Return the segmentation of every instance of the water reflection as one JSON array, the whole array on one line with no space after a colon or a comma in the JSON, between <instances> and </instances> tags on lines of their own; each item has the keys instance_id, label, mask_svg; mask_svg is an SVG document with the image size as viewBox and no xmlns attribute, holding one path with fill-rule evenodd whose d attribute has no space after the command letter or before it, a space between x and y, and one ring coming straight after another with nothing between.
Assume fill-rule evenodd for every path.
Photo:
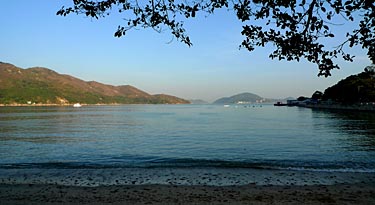
<instances>
[{"instance_id":1,"label":"water reflection","mask_svg":"<svg viewBox=\"0 0 375 205\"><path fill-rule=\"evenodd\" d=\"M312 110L313 118L318 119L332 119L327 121L322 121L326 124L322 125L316 126L316 129L320 129L320 126L326 126L336 130L344 135L342 139L348 140L350 144L350 149L354 148L352 145L362 150L373 151L375 150L375 113L367 112L346 111L340 110Z\"/></svg>"},{"instance_id":2,"label":"water reflection","mask_svg":"<svg viewBox=\"0 0 375 205\"><path fill-rule=\"evenodd\" d=\"M13 141L27 142L34 143L48 144L63 143L71 143L79 141L81 141L76 138L75 138L60 136L48 136L30 137L19 137L11 136L13 137L8 136L4 136L0 138L0 142Z\"/></svg>"},{"instance_id":3,"label":"water reflection","mask_svg":"<svg viewBox=\"0 0 375 205\"><path fill-rule=\"evenodd\" d=\"M137 112L137 106L115 107L105 106L107 107L90 106L78 109L70 107L0 107L0 141L5 142L18 142L43 143L63 143L96 141L100 141L100 138L105 138L112 133L121 133L125 131L130 131L133 129L137 129L141 126L139 122L133 119L133 112Z\"/></svg>"},{"instance_id":4,"label":"water reflection","mask_svg":"<svg viewBox=\"0 0 375 205\"><path fill-rule=\"evenodd\" d=\"M0 163L67 161L122 163L128 163L129 156L134 156L142 162L144 156L153 159L196 159L241 161L274 161L288 166L304 164L318 164L323 163L322 167L326 167L336 163L348 162L348 167L353 167L353 159L364 168L373 167L375 140L375 116L371 113L361 113L315 110L293 107L283 107L265 106L261 108L223 108L223 106L145 106L129 106L101 106L83 107L78 109L70 107L20 108L0 108Z\"/></svg>"}]
</instances>

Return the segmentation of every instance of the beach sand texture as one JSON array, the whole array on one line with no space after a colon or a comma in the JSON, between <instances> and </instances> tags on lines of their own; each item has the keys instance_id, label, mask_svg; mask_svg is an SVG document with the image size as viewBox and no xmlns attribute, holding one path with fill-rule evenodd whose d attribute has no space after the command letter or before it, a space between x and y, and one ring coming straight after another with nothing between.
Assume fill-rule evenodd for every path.
<instances>
[{"instance_id":1,"label":"beach sand texture","mask_svg":"<svg viewBox=\"0 0 375 205\"><path fill-rule=\"evenodd\" d=\"M199 186L171 185L133 185L111 186L85 187L54 185L0 185L0 204L4 205L7 204L358 204L375 204L375 188L374 184L364 184L355 184L296 186L274 186L270 185L266 186L253 185L233 186Z\"/></svg>"},{"instance_id":2,"label":"beach sand texture","mask_svg":"<svg viewBox=\"0 0 375 205\"><path fill-rule=\"evenodd\" d=\"M280 170L242 169L204 169L200 168L170 169L161 168L153 169L134 169L84 169L80 170L56 169L2 169L0 173L0 204L132 204L299 204L364 204L368 205L375 204L375 174L371 173L299 171Z\"/></svg>"}]
</instances>

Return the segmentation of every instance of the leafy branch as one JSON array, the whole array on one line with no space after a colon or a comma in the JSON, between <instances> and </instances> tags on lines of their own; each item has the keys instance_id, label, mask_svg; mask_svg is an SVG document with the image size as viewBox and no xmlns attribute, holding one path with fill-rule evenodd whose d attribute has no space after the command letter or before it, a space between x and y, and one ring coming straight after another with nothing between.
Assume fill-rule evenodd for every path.
<instances>
[{"instance_id":1,"label":"leafy branch","mask_svg":"<svg viewBox=\"0 0 375 205\"><path fill-rule=\"evenodd\" d=\"M361 46L368 51L369 58L375 63L375 2L371 0L297 0L166 0L150 0L146 1L128 0L73 0L73 6L68 8L62 7L56 14L65 16L71 13L82 15L97 19L105 17L115 10L124 15L125 25L119 25L114 34L115 37L122 37L130 30L137 27L146 28L151 28L160 33L164 27L168 29L174 37L187 45L192 47L192 43L185 29L183 20L196 17L199 12L213 14L216 10L225 8L236 13L238 19L245 23L241 33L244 37L240 47L252 51L257 47L263 47L271 43L275 48L268 56L273 59L292 61L306 60L317 65L319 70L319 76L330 76L333 69L339 69L338 65L334 63L335 59L341 56L345 61L353 61L354 56L344 51L345 47ZM344 18L345 23L355 22L355 17L360 19L359 23L353 31L347 33L345 41L332 48L325 48L325 39L336 38L329 26L334 26L338 17ZM266 24L261 26L256 22L264 22L265 19Z\"/></svg>"}]
</instances>

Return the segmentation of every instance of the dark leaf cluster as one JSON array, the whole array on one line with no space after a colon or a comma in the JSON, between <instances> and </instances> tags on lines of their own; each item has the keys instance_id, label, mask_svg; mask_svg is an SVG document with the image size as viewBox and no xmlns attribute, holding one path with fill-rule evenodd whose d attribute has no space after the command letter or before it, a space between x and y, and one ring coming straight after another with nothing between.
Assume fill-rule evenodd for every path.
<instances>
[{"instance_id":1,"label":"dark leaf cluster","mask_svg":"<svg viewBox=\"0 0 375 205\"><path fill-rule=\"evenodd\" d=\"M375 1L371 0L230 0L150 0L146 1L128 0L73 0L74 6L60 9L56 14L64 16L71 13L82 14L96 19L108 15L112 12L123 13L126 23L118 27L115 36L120 37L126 34L126 32L135 27L152 28L159 32L166 27L178 39L189 46L193 45L183 25L183 19L196 17L199 12L210 14L216 10L222 8L235 12L239 20L245 24L241 33L245 38L239 46L252 51L257 47L263 47L271 43L275 48L268 57L274 59L292 61L306 60L317 65L319 69L319 76L330 76L333 69L339 69L338 65L333 62L336 58L341 57L347 61L353 61L354 56L346 51L354 46L360 46L368 51L368 57L375 63ZM339 17L348 23L360 22L353 31L348 31L345 40L332 49L325 46L326 39L336 38L331 28Z\"/></svg>"}]
</instances>

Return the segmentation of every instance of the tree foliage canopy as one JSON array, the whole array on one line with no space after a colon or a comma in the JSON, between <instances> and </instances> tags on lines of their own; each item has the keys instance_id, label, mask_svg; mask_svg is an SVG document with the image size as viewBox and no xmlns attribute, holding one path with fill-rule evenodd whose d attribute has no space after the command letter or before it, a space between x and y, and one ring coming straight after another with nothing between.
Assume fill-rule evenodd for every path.
<instances>
[{"instance_id":1,"label":"tree foliage canopy","mask_svg":"<svg viewBox=\"0 0 375 205\"><path fill-rule=\"evenodd\" d=\"M341 57L347 61L353 61L354 56L345 51L345 47L360 46L367 51L368 56L375 64L375 0L150 0L146 1L128 0L73 0L73 7L62 7L56 14L65 16L71 13L82 14L96 19L104 17L112 12L118 12L124 14L125 23L119 26L114 34L115 37L122 37L126 32L135 27L152 28L158 31L166 27L178 39L189 46L193 45L183 25L183 19L196 17L198 12L210 14L219 9L224 9L235 12L239 20L245 23L241 33L245 37L240 46L252 51L257 47L263 47L270 43L275 47L268 57L275 59L290 61L304 59L317 65L319 69L319 76L331 76L331 69L339 69L338 65L334 63L334 59ZM345 40L332 48L325 47L324 43L325 39L335 37L332 28L338 18L342 18L347 23L357 24L352 31L347 31Z\"/></svg>"},{"instance_id":2,"label":"tree foliage canopy","mask_svg":"<svg viewBox=\"0 0 375 205\"><path fill-rule=\"evenodd\" d=\"M340 81L336 84L326 89L324 93L323 98L325 100L331 99L337 102L345 103L349 104L361 102L375 102L375 67L369 67L364 70L365 71L356 75L352 75Z\"/></svg>"},{"instance_id":3,"label":"tree foliage canopy","mask_svg":"<svg viewBox=\"0 0 375 205\"><path fill-rule=\"evenodd\" d=\"M316 100L322 99L323 95L324 94L320 91L315 91L312 96L311 99Z\"/></svg>"}]
</instances>

